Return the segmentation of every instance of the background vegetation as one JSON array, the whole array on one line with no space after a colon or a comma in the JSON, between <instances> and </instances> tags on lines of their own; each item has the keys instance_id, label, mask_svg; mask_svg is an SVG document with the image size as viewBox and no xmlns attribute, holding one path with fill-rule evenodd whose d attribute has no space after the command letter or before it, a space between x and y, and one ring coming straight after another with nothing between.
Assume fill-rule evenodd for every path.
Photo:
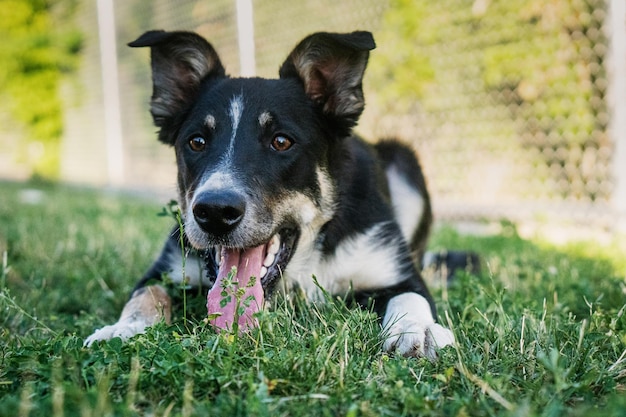
<instances>
[{"instance_id":1,"label":"background vegetation","mask_svg":"<svg viewBox=\"0 0 626 417\"><path fill-rule=\"evenodd\" d=\"M366 2L368 20L359 21L356 3L303 2L296 7L284 0L273 0L254 6L259 74L274 76L277 66L302 31L352 29L362 26L375 28L379 48L373 53L368 75L368 107L377 107L377 114L415 117L421 122L405 139L415 141L418 147L433 146L437 148L425 167L442 180L432 188L440 196L450 190L471 189L466 160L484 159L484 165L503 160L502 151L512 150L511 163L521 167L523 181L515 184L522 198L551 198L581 201L607 201L611 195L610 140L606 131L608 120L605 97L607 82L604 66L607 44L603 29L607 10L606 0L474 0L412 1ZM0 34L5 40L0 47L0 87L3 133L16 142L21 140L20 157L33 166L34 173L52 178L59 173L59 144L64 127L61 81L68 74L74 75L88 39L91 59L98 61L97 38L93 24L83 26L94 32L83 35L76 28L73 18L94 19L94 4L77 0L3 0L0 15ZM161 0L150 3L131 1L117 6L118 40L120 47L150 27L183 27L200 31L218 44L233 46L221 48L231 71L237 73L235 6L230 0L172 2ZM119 47L121 91L133 90L133 97L123 97L124 132L134 142L126 144L129 152L138 147L148 157L153 157L156 145L145 107L147 67L144 53ZM280 18L294 22L292 26L275 31L276 10L281 10ZM92 96L92 84L76 95ZM401 126L407 119L395 118L392 125ZM370 23L372 10L376 10L377 24ZM79 125L88 113L72 121ZM445 133L448 124L456 126L451 133ZM143 167L147 162L127 164ZM76 160L87 155L73 155Z\"/></svg>"},{"instance_id":2,"label":"background vegetation","mask_svg":"<svg viewBox=\"0 0 626 417\"><path fill-rule=\"evenodd\" d=\"M0 185L0 416L196 415L461 416L626 416L626 295L624 241L602 246L590 240L562 247L519 237L513 224L503 223L501 234L487 237L467 237L443 227L433 235L432 249L472 249L480 253L484 267L479 275L460 274L448 287L428 273L442 320L453 329L459 345L442 351L437 363L382 354L380 329L373 314L347 308L337 299L320 306L308 305L297 297L277 301L276 308L263 314L261 329L241 338L217 335L203 324L205 298L190 292L186 321L179 306L173 326L158 325L125 344L116 339L85 350L81 343L95 328L115 321L131 289L156 254L172 222L158 215L162 208L151 200L40 183ZM454 158L473 149L476 155L505 147L530 151L533 177L552 186L549 195L593 201L610 195L602 149L608 149L605 127L602 20L606 2L599 0L464 1L444 0L437 2L395 0L385 14L371 68L374 85L385 85L373 99L384 111L425 115L426 137L444 148L441 161L446 171L469 167ZM0 42L0 106L12 126L19 121L24 153L38 175L52 177L58 174L58 148L63 126L60 79L77 68L83 37L69 25L76 1L0 0L0 35L11 42ZM135 25L151 20L152 9L137 1L131 6ZM230 7L206 26L232 31ZM438 134L451 126L468 127L451 143ZM287 7L268 7L268 15L255 18L273 23ZM137 35L138 26L122 26L120 35L126 42ZM464 188L467 172L461 169L449 188ZM297 39L266 25L290 46ZM204 8L184 2L201 22ZM134 84L146 74L123 71ZM284 55L271 60L272 75ZM303 14L307 24L314 24L313 13ZM514 138L514 142L498 142L503 136ZM141 112L147 119L143 95ZM320 2L308 2L312 11ZM435 184L445 177L432 176Z\"/></svg>"},{"instance_id":3,"label":"background vegetation","mask_svg":"<svg viewBox=\"0 0 626 417\"><path fill-rule=\"evenodd\" d=\"M387 112L425 115L422 123L432 124L432 130L424 131L422 141L436 140L455 147L454 153L464 148L481 148L485 155L507 147L515 153L512 163L520 164L528 156L529 170L520 175L533 176L534 188L525 184L525 196L590 201L607 198L610 192L609 174L601 161L604 150L610 148L610 140L606 133L608 118L605 99L607 84L604 63L608 44L603 27L608 7L605 0L479 0L475 1L453 0L433 1L393 0L386 12L377 38L380 46L372 60L372 81L379 105ZM458 141L447 142L440 132L447 122L458 126ZM454 184L462 184L460 177Z\"/></svg>"},{"instance_id":4,"label":"background vegetation","mask_svg":"<svg viewBox=\"0 0 626 417\"><path fill-rule=\"evenodd\" d=\"M4 125L0 131L7 135L9 129L20 128L21 134L16 138L12 134L9 138L22 141L19 158L27 160L35 175L51 178L58 177L60 158L59 149L63 128L63 105L61 91L63 76L75 70L77 65L83 37L72 24L71 18L78 0L1 0L0 7L0 63L0 110L10 116L3 118L5 123L12 121L8 126Z\"/></svg>"},{"instance_id":5,"label":"background vegetation","mask_svg":"<svg viewBox=\"0 0 626 417\"><path fill-rule=\"evenodd\" d=\"M108 416L163 415L262 416L291 415L348 416L617 416L626 415L626 331L623 245L599 246L590 241L557 248L536 240L521 240L512 224L504 223L501 234L480 238L464 236L444 227L434 235L430 248L471 248L479 252L484 262L481 275L460 274L448 287L441 287L437 278L428 274L439 307L440 319L453 328L459 345L442 351L438 362L398 357L380 352L381 334L374 314L346 308L341 301L330 300L326 305L310 306L297 297L278 301L276 308L263 314L261 328L241 338L217 335L202 322L205 312L205 296L188 293L188 321L184 321L180 304L172 326L160 325L124 344L116 339L83 349L82 340L97 327L114 322L131 288L155 255L173 220L157 215L163 208L147 200L50 185L0 183L0 233L0 253L4 254L0 270L0 416Z\"/></svg>"}]
</instances>

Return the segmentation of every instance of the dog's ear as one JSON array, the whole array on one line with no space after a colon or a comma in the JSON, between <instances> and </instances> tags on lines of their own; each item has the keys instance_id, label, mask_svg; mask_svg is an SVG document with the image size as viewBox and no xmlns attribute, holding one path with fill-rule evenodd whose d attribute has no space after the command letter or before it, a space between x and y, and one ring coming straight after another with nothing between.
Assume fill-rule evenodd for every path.
<instances>
[{"instance_id":1,"label":"dog's ear","mask_svg":"<svg viewBox=\"0 0 626 417\"><path fill-rule=\"evenodd\" d=\"M166 120L182 110L189 102L195 98L202 80L208 77L225 77L225 70L214 48L203 38L195 33L184 32L147 31L136 40L127 45L131 47L150 47L153 85L153 92L151 100L151 112L156 126L162 127Z\"/></svg>"},{"instance_id":2,"label":"dog's ear","mask_svg":"<svg viewBox=\"0 0 626 417\"><path fill-rule=\"evenodd\" d=\"M375 43L371 32L358 31L348 34L326 33L321 32L310 35L300 42L290 54L281 67L279 73L281 78L297 77L303 83L306 93L316 104L320 105L325 114L333 116L347 123L349 128L355 125L364 108L364 100L362 88L362 80L369 55L369 51L375 48Z\"/></svg>"}]
</instances>

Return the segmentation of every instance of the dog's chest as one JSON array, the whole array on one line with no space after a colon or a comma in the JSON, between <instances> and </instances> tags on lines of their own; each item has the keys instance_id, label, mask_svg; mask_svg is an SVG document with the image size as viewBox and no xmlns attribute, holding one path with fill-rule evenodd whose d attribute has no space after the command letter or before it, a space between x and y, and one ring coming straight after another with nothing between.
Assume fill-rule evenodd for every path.
<instances>
[{"instance_id":1,"label":"dog's chest","mask_svg":"<svg viewBox=\"0 0 626 417\"><path fill-rule=\"evenodd\" d=\"M288 289L296 287L304 291L310 300L320 300L323 295L322 289L328 293L341 296L351 291L358 291L369 290L386 287L398 283L402 278L399 258L401 239L393 240L381 244L381 231L384 227L384 223L379 223L364 232L342 240L330 254L323 253L317 235L303 233L296 252L284 273L285 287Z\"/></svg>"}]
</instances>

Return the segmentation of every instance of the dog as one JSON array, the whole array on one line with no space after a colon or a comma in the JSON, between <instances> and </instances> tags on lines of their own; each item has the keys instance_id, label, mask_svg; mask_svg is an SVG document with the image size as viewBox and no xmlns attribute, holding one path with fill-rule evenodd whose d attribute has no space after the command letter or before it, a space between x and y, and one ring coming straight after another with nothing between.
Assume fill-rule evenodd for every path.
<instances>
[{"instance_id":1,"label":"dog","mask_svg":"<svg viewBox=\"0 0 626 417\"><path fill-rule=\"evenodd\" d=\"M346 34L317 32L303 39L280 66L278 79L228 77L215 49L203 37L191 32L148 31L131 43L131 47L150 47L153 88L150 109L161 142L174 147L178 170L179 204L184 233L176 226L167 240L161 254L136 287L116 323L97 330L85 340L85 345L115 337L126 339L144 331L150 325L171 319L171 298L160 282L165 274L176 280L209 287L207 309L210 322L219 331L246 331L258 325L258 314L275 291L301 291L313 302L323 300L323 292L344 296L348 294L360 305L374 310L380 317L384 335L383 350L407 356L437 358L437 350L454 343L453 333L436 322L435 304L418 270L432 220L430 201L423 174L414 152L407 146L390 139L371 146L352 132L365 106L362 82L370 51L376 48L372 33L361 31Z\"/></svg>"}]
</instances>

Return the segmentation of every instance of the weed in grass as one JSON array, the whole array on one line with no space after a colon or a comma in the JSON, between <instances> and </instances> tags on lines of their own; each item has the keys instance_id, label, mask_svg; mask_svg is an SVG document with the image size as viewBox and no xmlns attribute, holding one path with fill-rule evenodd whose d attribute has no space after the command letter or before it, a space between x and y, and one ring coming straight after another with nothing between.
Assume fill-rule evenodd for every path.
<instances>
[{"instance_id":1,"label":"weed in grass","mask_svg":"<svg viewBox=\"0 0 626 417\"><path fill-rule=\"evenodd\" d=\"M179 234L179 241L182 263L181 267L182 275L182 279L179 285L180 292L182 294L184 326L188 326L187 307L187 292L190 288L188 278L186 274L187 252L184 241L184 223L182 219L182 215L177 200L171 200L162 210L159 216L164 217L170 217L174 219L178 228Z\"/></svg>"},{"instance_id":2,"label":"weed in grass","mask_svg":"<svg viewBox=\"0 0 626 417\"><path fill-rule=\"evenodd\" d=\"M1 279L0 296L0 304L3 308L3 314L6 318L13 317L25 317L31 321L31 322L39 327L35 328L31 328L31 331L44 331L56 336L57 333L36 317L32 315L20 306L10 294L9 290L6 286L6 277L10 270L8 263L7 253L4 251L2 261L2 271L0 275Z\"/></svg>"}]
</instances>

